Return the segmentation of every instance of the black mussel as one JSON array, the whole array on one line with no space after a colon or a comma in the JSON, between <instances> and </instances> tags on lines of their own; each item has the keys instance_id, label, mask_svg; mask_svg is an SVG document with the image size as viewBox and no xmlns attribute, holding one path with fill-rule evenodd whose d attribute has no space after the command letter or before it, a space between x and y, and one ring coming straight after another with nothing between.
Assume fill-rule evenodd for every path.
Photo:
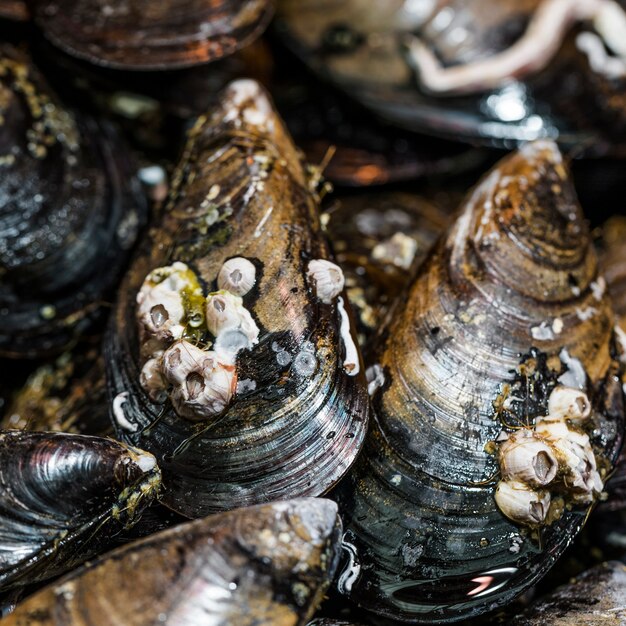
<instances>
[{"instance_id":1,"label":"black mussel","mask_svg":"<svg viewBox=\"0 0 626 626\"><path fill-rule=\"evenodd\" d=\"M268 624L279 626L304 626L322 599L336 569L341 541L341 522L335 504L327 500L308 498L280 502L227 512L178 526L121 548L39 592L20 605L5 621L5 625L112 626L150 626L161 623L179 626L197 626L201 624L249 626Z\"/></svg>"},{"instance_id":2,"label":"black mussel","mask_svg":"<svg viewBox=\"0 0 626 626\"><path fill-rule=\"evenodd\" d=\"M165 210L150 231L124 283L105 348L112 418L119 438L154 453L164 473L163 503L189 517L287 497L324 494L346 473L361 447L367 425L368 401L363 368L354 337L340 268L329 260L329 251L320 229L317 197L311 190L300 157L265 92L252 80L234 81L223 93L219 106L208 116L200 118L190 133L188 145L173 178L173 187Z\"/></svg>"},{"instance_id":3,"label":"black mussel","mask_svg":"<svg viewBox=\"0 0 626 626\"><path fill-rule=\"evenodd\" d=\"M375 354L379 372L372 399L374 419L362 456L335 494L347 527L345 542L348 558L337 589L370 611L410 623L446 623L472 617L508 603L544 575L569 545L601 495L622 443L624 408L612 310L587 228L561 155L553 142L534 142L506 158L488 173L466 200L460 216L420 268L402 307L398 306Z\"/></svg>"},{"instance_id":4,"label":"black mussel","mask_svg":"<svg viewBox=\"0 0 626 626\"><path fill-rule=\"evenodd\" d=\"M232 53L251 42L263 32L273 14L270 0L169 0L158 2L147 0L125 0L114 3L107 3L100 0L32 0L32 11L35 21L49 40L66 52L94 63L109 67L139 70L158 70L187 67L216 60Z\"/></svg>"},{"instance_id":5,"label":"black mussel","mask_svg":"<svg viewBox=\"0 0 626 626\"><path fill-rule=\"evenodd\" d=\"M625 144L626 110L624 97L626 82L626 14L622 0L496 0L474 3L463 0L444 0L409 3L400 1L365 3L361 0L332 0L322 3L311 0L280 0L279 5L279 28L287 42L311 67L383 117L413 130L501 145L547 137L604 152Z\"/></svg>"},{"instance_id":6,"label":"black mussel","mask_svg":"<svg viewBox=\"0 0 626 626\"><path fill-rule=\"evenodd\" d=\"M116 284L138 230L145 218L145 202L138 183L132 178L125 148L110 127L66 109L50 90L42 76L23 53L4 46L0 51L0 135L2 179L0 191L0 356L29 358L60 352L102 314L104 302Z\"/></svg>"},{"instance_id":7,"label":"black mussel","mask_svg":"<svg viewBox=\"0 0 626 626\"><path fill-rule=\"evenodd\" d=\"M348 297L357 317L359 340L363 353L367 355L372 337L381 326L390 308L403 291L435 242L451 220L457 193L434 193L432 197L412 193L380 191L376 193L358 194L341 197L321 216L337 260L344 273Z\"/></svg>"},{"instance_id":8,"label":"black mussel","mask_svg":"<svg viewBox=\"0 0 626 626\"><path fill-rule=\"evenodd\" d=\"M510 626L618 626L626 622L626 566L620 561L609 561L593 568L576 577L570 583L559 588L547 596L539 599L520 615L509 621Z\"/></svg>"},{"instance_id":9,"label":"black mussel","mask_svg":"<svg viewBox=\"0 0 626 626\"><path fill-rule=\"evenodd\" d=\"M4 590L41 581L73 568L111 545L112 537L138 520L143 510L154 498L160 486L160 472L152 455L109 439L62 433L3 431L0 435L0 589Z\"/></svg>"}]
</instances>

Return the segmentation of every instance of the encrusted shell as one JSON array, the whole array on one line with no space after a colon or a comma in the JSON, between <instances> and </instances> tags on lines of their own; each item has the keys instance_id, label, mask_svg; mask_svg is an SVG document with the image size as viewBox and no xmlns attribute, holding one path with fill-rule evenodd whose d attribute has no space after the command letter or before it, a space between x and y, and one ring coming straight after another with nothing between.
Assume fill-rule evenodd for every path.
<instances>
[{"instance_id":1,"label":"encrusted shell","mask_svg":"<svg viewBox=\"0 0 626 626\"><path fill-rule=\"evenodd\" d=\"M0 108L0 151L2 210L0 217L0 265L3 271L0 286L0 356L33 357L60 352L103 313L104 305L116 285L130 249L145 218L145 201L138 184L131 176L126 149L110 127L68 110L52 91L26 54L5 46L0 51L0 86L3 96Z\"/></svg>"},{"instance_id":2,"label":"encrusted shell","mask_svg":"<svg viewBox=\"0 0 626 626\"><path fill-rule=\"evenodd\" d=\"M228 512L180 525L125 547L77 571L28 598L6 620L7 626L36 623L42 626L114 626L131 623L135 626L150 626L163 622L180 626L198 626L202 624L249 626L256 624L305 625L320 603L336 569L340 551L342 526L335 504L327 500L310 498L285 501Z\"/></svg>"},{"instance_id":3,"label":"encrusted shell","mask_svg":"<svg viewBox=\"0 0 626 626\"><path fill-rule=\"evenodd\" d=\"M106 345L110 399L120 409L112 414L118 436L155 454L164 473L163 503L189 517L283 497L323 494L349 469L364 439L368 413L367 389L345 298L337 294L327 304L320 299L306 270L314 260L329 261L329 250L321 232L316 196L310 191L301 160L264 90L252 80L235 81L226 89L216 110L201 118L191 132L185 154L173 178L173 187L166 210L153 228L125 282ZM203 287L202 294L187 299L184 313L203 305L206 319L199 327L190 327L183 318L182 346L188 346L197 367L171 368L170 352L177 350L176 343L155 346L137 330L136 293L154 267L167 268L184 262ZM256 268L255 284L243 297L216 289L220 270L235 257L245 258ZM148 357L158 360L149 367L160 367L167 384L165 405L152 384L141 385L140 373ZM207 359L217 367L208 372L202 365Z\"/></svg>"},{"instance_id":4,"label":"encrusted shell","mask_svg":"<svg viewBox=\"0 0 626 626\"><path fill-rule=\"evenodd\" d=\"M154 456L109 439L62 433L38 433L6 430L0 436L0 589L26 585L53 577L80 564L110 546L115 535L138 520L144 508L152 502L160 486L160 474Z\"/></svg>"},{"instance_id":5,"label":"encrusted shell","mask_svg":"<svg viewBox=\"0 0 626 626\"><path fill-rule=\"evenodd\" d=\"M353 545L360 570L350 585L339 588L360 605L379 614L410 622L441 623L465 619L502 605L524 591L548 570L583 524L587 511L568 475L557 486L546 485L552 504L543 523L533 536L525 525L509 522L497 506L494 495L500 469L496 452L503 435L528 427L547 415L549 394L559 385L581 388L592 403L592 414L579 424L589 439L603 480L611 470L622 441L624 409L610 303L598 275L596 257L561 156L553 142L530 143L498 164L471 193L457 221L422 266L407 296L384 334L376 355L384 376L384 386L373 394L373 410L376 416L362 456L335 495L347 523L346 541ZM590 317L579 312L594 308Z\"/></svg>"}]
</instances>

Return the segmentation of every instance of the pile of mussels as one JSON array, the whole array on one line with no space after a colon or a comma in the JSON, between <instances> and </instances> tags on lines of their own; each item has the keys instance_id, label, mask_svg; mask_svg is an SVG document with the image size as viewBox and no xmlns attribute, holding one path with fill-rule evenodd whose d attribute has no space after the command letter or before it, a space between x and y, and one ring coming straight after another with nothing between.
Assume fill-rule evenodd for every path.
<instances>
[{"instance_id":1,"label":"pile of mussels","mask_svg":"<svg viewBox=\"0 0 626 626\"><path fill-rule=\"evenodd\" d=\"M626 457L620 459L626 421L626 217L620 217L626 195L626 2L622 0L144 0L0 0L0 606L6 626L142 626L504 623L518 625L626 624Z\"/></svg>"}]
</instances>

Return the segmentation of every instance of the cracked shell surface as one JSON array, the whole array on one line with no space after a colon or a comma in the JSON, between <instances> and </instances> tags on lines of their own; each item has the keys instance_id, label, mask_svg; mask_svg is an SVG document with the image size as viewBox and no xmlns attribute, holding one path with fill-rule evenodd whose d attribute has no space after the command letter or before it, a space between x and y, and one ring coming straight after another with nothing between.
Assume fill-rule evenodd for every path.
<instances>
[{"instance_id":1,"label":"cracked shell surface","mask_svg":"<svg viewBox=\"0 0 626 626\"><path fill-rule=\"evenodd\" d=\"M154 224L120 292L120 297L105 347L110 400L120 399L122 421L113 416L118 436L155 454L164 473L164 504L188 516L200 516L212 512L281 498L324 494L346 473L361 447L367 425L368 399L361 365L347 373L342 364L355 331L342 332L345 311L340 296L328 305L319 301L305 275L309 260L329 258L329 251L321 233L316 196L309 190L300 158L264 91L253 81L239 81L226 89L216 110L196 123L174 178L169 204ZM246 339L246 348L236 353L236 390L223 413L195 424L180 417L169 404L153 404L140 384L141 364L135 320L135 299L144 279L154 269L176 261L185 263L203 285L205 295L214 290L222 264L234 257L244 257L256 266L256 283L238 304L254 322L248 337L236 330L234 339ZM212 335L204 328L196 328L185 340L205 350ZM211 349L222 350L223 333Z\"/></svg>"},{"instance_id":2,"label":"cracked shell surface","mask_svg":"<svg viewBox=\"0 0 626 626\"><path fill-rule=\"evenodd\" d=\"M337 566L342 526L335 504L328 500L306 498L273 503L227 512L178 526L122 548L41 591L24 602L6 620L6 625L113 626L147 626L162 622L179 626L196 626L200 624L251 626L270 623L279 626L304 626L323 598Z\"/></svg>"},{"instance_id":3,"label":"cracked shell surface","mask_svg":"<svg viewBox=\"0 0 626 626\"><path fill-rule=\"evenodd\" d=\"M335 494L347 526L346 541L354 545L353 576L340 577L337 587L364 608L408 623L446 623L468 618L504 605L536 582L566 549L586 519L588 506L563 511L556 496L546 524L534 530L507 521L493 500L499 470L492 443L501 433L532 425L536 417L546 414L550 391L558 384L577 383L591 401L593 411L586 428L605 479L622 444L624 413L610 302L597 273L597 260L561 156L552 142L535 142L502 160L478 185L465 202L463 212L419 270L403 309L397 311L378 348L378 360L384 372L385 384L372 398L374 421L362 457ZM531 331L548 321L553 330L537 339ZM580 314L593 307L593 315Z\"/></svg>"}]
</instances>

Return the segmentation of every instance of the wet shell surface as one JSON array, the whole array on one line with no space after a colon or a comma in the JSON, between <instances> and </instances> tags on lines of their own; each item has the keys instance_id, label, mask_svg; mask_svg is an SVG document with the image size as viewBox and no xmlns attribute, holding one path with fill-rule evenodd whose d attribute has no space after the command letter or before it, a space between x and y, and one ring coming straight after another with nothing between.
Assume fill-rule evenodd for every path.
<instances>
[{"instance_id":1,"label":"wet shell surface","mask_svg":"<svg viewBox=\"0 0 626 626\"><path fill-rule=\"evenodd\" d=\"M160 474L153 456L109 439L62 433L36 433L17 431L4 431L0 436L0 589L26 585L52 577L79 565L92 556L111 546L112 538L126 526L130 526L140 518L143 510L154 498L160 486Z\"/></svg>"},{"instance_id":2,"label":"wet shell surface","mask_svg":"<svg viewBox=\"0 0 626 626\"><path fill-rule=\"evenodd\" d=\"M159 70L186 67L219 59L234 52L252 41L263 32L272 14L271 3L267 0L219 0L208 3L197 0L171 0L155 3L148 0L124 0L113 4L99 0L75 0L60 2L56 0L34 0L33 5L34 19L47 38L66 52L97 64L120 69Z\"/></svg>"},{"instance_id":3,"label":"wet shell surface","mask_svg":"<svg viewBox=\"0 0 626 626\"><path fill-rule=\"evenodd\" d=\"M274 503L224 513L178 526L122 548L41 591L22 603L6 621L6 625L111 626L147 626L159 623L193 626L204 624L248 626L271 624L278 626L304 626L321 601L336 569L340 550L341 524L335 504L327 500L307 498Z\"/></svg>"},{"instance_id":4,"label":"wet shell surface","mask_svg":"<svg viewBox=\"0 0 626 626\"><path fill-rule=\"evenodd\" d=\"M284 497L323 494L349 469L364 439L368 410L366 385L345 295L341 291L341 270L330 261L328 248L321 234L316 197L309 189L300 158L266 94L253 80L236 81L226 89L216 110L196 123L176 173L167 207L150 231L123 287L105 348L113 422L120 438L155 453L164 472L166 488L162 498L166 505L190 517ZM222 288L223 268L231 269L234 262L250 287L242 296Z\"/></svg>"},{"instance_id":5,"label":"wet shell surface","mask_svg":"<svg viewBox=\"0 0 626 626\"><path fill-rule=\"evenodd\" d=\"M406 622L443 623L468 618L505 604L538 580L564 551L584 523L591 501L597 500L622 443L624 412L611 307L586 227L561 156L553 142L535 142L502 160L480 183L466 201L461 215L419 270L403 309L398 309L377 351L382 384L372 398L375 420L362 456L335 496L345 517L350 558L337 582L340 591L368 610ZM523 434L550 447L550 456L534 449L503 467L504 443ZM591 415L576 425L567 412L573 392L583 394L591 405ZM532 486L526 462L530 461L542 487ZM549 468L553 458L559 463L556 474ZM497 487L511 497L499 497ZM562 386L571 390L559 397Z\"/></svg>"},{"instance_id":6,"label":"wet shell surface","mask_svg":"<svg viewBox=\"0 0 626 626\"><path fill-rule=\"evenodd\" d=\"M0 51L0 164L2 171L0 221L0 356L32 358L61 351L102 314L102 308L115 285L145 216L145 201L137 182L131 177L125 149L111 128L65 109L25 54L5 45Z\"/></svg>"}]
</instances>

